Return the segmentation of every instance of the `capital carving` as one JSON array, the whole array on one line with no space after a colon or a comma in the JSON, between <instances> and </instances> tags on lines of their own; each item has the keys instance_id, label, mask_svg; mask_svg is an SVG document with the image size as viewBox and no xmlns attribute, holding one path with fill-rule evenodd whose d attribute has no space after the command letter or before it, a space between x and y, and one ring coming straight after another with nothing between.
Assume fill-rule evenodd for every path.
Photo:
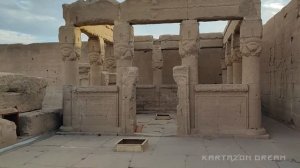
<instances>
[{"instance_id":1,"label":"capital carving","mask_svg":"<svg viewBox=\"0 0 300 168\"><path fill-rule=\"evenodd\" d=\"M77 48L73 45L75 44L69 43L61 43L60 46L60 50L62 57L63 61L77 61L80 57L81 49L79 48Z\"/></svg>"},{"instance_id":2,"label":"capital carving","mask_svg":"<svg viewBox=\"0 0 300 168\"><path fill-rule=\"evenodd\" d=\"M105 60L105 65L106 69L110 72L113 72L116 68L116 61L114 57L112 56L108 57L106 57Z\"/></svg>"},{"instance_id":3,"label":"capital carving","mask_svg":"<svg viewBox=\"0 0 300 168\"><path fill-rule=\"evenodd\" d=\"M248 57L250 56L254 56L259 57L262 51L262 43L261 38L255 37L251 37L253 38L242 38L241 40L241 44L240 48L242 56Z\"/></svg>"},{"instance_id":4,"label":"capital carving","mask_svg":"<svg viewBox=\"0 0 300 168\"><path fill-rule=\"evenodd\" d=\"M120 60L129 59L133 59L134 51L134 47L133 42L125 43L127 42L118 42L120 43L115 43L114 46L114 52L117 60L118 59L122 59Z\"/></svg>"},{"instance_id":5,"label":"capital carving","mask_svg":"<svg viewBox=\"0 0 300 168\"><path fill-rule=\"evenodd\" d=\"M232 62L241 62L242 60L241 51L240 53L240 48L234 48L232 51Z\"/></svg>"},{"instance_id":6,"label":"capital carving","mask_svg":"<svg viewBox=\"0 0 300 168\"><path fill-rule=\"evenodd\" d=\"M227 53L225 56L225 62L226 66L231 66L233 61L231 53Z\"/></svg>"},{"instance_id":7,"label":"capital carving","mask_svg":"<svg viewBox=\"0 0 300 168\"><path fill-rule=\"evenodd\" d=\"M104 61L105 53L105 49L104 44L105 46L103 39L101 39L97 37L91 37L88 42L88 54L89 60L91 65L103 65Z\"/></svg>"},{"instance_id":8,"label":"capital carving","mask_svg":"<svg viewBox=\"0 0 300 168\"><path fill-rule=\"evenodd\" d=\"M189 56L198 55L198 54L200 48L199 44L199 40L197 39L184 39L179 42L179 53L182 58Z\"/></svg>"}]
</instances>

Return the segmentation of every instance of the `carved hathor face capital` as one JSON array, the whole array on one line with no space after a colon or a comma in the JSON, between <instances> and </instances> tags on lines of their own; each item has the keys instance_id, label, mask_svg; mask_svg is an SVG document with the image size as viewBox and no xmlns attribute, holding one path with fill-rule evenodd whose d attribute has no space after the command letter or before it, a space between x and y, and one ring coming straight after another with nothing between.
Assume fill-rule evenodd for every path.
<instances>
[{"instance_id":1,"label":"carved hathor face capital","mask_svg":"<svg viewBox=\"0 0 300 168\"><path fill-rule=\"evenodd\" d=\"M80 51L76 51L76 50L73 44L63 43L65 44L60 44L60 50L62 57L63 61L75 61L79 59L80 55L80 53L79 55Z\"/></svg>"},{"instance_id":2,"label":"carved hathor face capital","mask_svg":"<svg viewBox=\"0 0 300 168\"><path fill-rule=\"evenodd\" d=\"M252 37L254 38L247 38L241 39L241 47L240 45L241 53L242 55L247 57L251 56L255 56L259 57L262 51L262 42L260 38L258 38Z\"/></svg>"}]
</instances>

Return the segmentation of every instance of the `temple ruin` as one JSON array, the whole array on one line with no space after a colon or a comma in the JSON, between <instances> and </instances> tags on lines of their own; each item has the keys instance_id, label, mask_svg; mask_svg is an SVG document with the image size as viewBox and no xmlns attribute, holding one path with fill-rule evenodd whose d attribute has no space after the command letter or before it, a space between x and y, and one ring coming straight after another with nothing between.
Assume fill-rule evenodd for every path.
<instances>
[{"instance_id":1,"label":"temple ruin","mask_svg":"<svg viewBox=\"0 0 300 168\"><path fill-rule=\"evenodd\" d=\"M300 0L294 0L263 26L261 18L261 0L127 0L121 3L114 0L80 0L71 4L63 4L63 16L66 23L58 29L58 43L0 45L0 148L17 143L17 136L36 136L52 131L57 131L61 134L81 134L138 136L151 135L143 125L145 115L151 114L153 121L157 115L172 119L167 127L171 129L167 136L225 136L259 138L269 138L269 134L262 124L262 113L297 128L300 124L298 95L299 91L298 69L299 19ZM134 25L161 24L164 23L180 23L180 31L178 35L162 35L156 38L151 35L139 36L134 35ZM229 21L224 32L202 33L199 24L211 21ZM89 38L86 42L81 39L83 33Z\"/></svg>"},{"instance_id":2,"label":"temple ruin","mask_svg":"<svg viewBox=\"0 0 300 168\"><path fill-rule=\"evenodd\" d=\"M63 92L63 131L112 133L130 135L135 132L137 125L136 119L137 107L137 90L147 89L152 90L151 86L138 86L140 80L154 86L154 94L159 94L163 90L173 89L163 85L163 75L162 70L167 63L162 60L162 52L173 43L162 40L168 38L174 41L179 53L179 65L172 67L173 72L169 78L174 78L178 102L176 106L177 130L177 135L214 135L267 136L266 132L261 123L260 75L259 59L262 49L262 23L260 13L260 1L238 1L233 0L219 1L186 1L182 0L172 1L156 1L150 0L144 1L130 0L120 3L113 1L107 0L103 1L78 1L72 4L63 6L66 25L61 27L59 31L60 46L64 64L64 74L65 78ZM199 79L203 73L199 69L200 56L200 48L206 45L216 45L213 40L201 36L199 32L199 21L230 20L224 35L220 37L225 48L217 68L222 69L222 83L199 83ZM134 37L134 30L132 25L141 24L156 24L158 23L180 23L180 35L176 37L162 37L157 40L150 37ZM89 85L84 87L80 86L78 71L82 44L80 38L81 31L90 37L87 44L90 67L89 72ZM151 50L152 58L147 64L152 64L152 76L144 73L143 66L148 60L141 60L134 66L134 55L140 50ZM93 32L100 26L113 26L112 39L104 38ZM107 44L112 46L113 55L108 56L105 49Z\"/></svg>"}]
</instances>

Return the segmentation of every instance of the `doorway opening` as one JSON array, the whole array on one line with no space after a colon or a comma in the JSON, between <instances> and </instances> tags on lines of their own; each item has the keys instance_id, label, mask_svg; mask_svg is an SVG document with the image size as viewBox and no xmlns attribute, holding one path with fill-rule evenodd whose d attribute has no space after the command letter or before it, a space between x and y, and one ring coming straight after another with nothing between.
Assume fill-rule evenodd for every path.
<instances>
[{"instance_id":1,"label":"doorway opening","mask_svg":"<svg viewBox=\"0 0 300 168\"><path fill-rule=\"evenodd\" d=\"M134 52L133 66L139 67L139 79L137 85L137 116L136 114L137 122L137 127L136 134L155 136L173 136L177 134L177 129L176 108L178 104L177 95L177 87L173 78L173 67L181 65L181 59L178 51L179 33L179 29L180 25L177 23L173 23L169 24L134 25L135 33L135 54ZM162 117L158 118L157 116L170 116L168 117Z\"/></svg>"}]
</instances>

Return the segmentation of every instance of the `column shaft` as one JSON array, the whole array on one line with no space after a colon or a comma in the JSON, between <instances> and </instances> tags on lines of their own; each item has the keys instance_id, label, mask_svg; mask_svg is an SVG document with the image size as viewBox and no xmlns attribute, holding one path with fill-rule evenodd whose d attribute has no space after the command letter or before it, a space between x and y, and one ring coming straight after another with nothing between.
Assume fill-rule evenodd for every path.
<instances>
[{"instance_id":1,"label":"column shaft","mask_svg":"<svg viewBox=\"0 0 300 168\"><path fill-rule=\"evenodd\" d=\"M185 124L189 124L187 127L191 128L186 130L192 130L190 129L196 128L195 111L195 93L194 88L196 87L194 86L198 84L198 64L199 46L200 48L199 39L199 23L195 20L186 20L181 23L180 32L179 53L181 55L182 59L182 66L190 67L189 68L189 102L190 106L189 111L184 112L187 113L191 113L183 116L189 116L189 122L185 122ZM189 131L188 134L190 133Z\"/></svg>"},{"instance_id":2,"label":"column shaft","mask_svg":"<svg viewBox=\"0 0 300 168\"><path fill-rule=\"evenodd\" d=\"M63 99L63 126L61 129L65 131L69 131L72 130L72 92L73 86L78 86L79 82L79 72L78 61L80 57L81 51L81 33L80 29L72 26L62 26L59 30L59 39L60 49L63 61L64 61L64 68L63 66L64 71L63 76L64 76Z\"/></svg>"},{"instance_id":3,"label":"column shaft","mask_svg":"<svg viewBox=\"0 0 300 168\"><path fill-rule=\"evenodd\" d=\"M262 34L262 24L261 19L254 18L248 19L246 18L242 23L241 28L241 32L240 36L241 40L241 52L243 57L242 60L242 84L249 84L249 129L258 129L262 127L261 122L261 108L260 85L260 56L262 49L262 44L261 40Z\"/></svg>"},{"instance_id":4,"label":"column shaft","mask_svg":"<svg viewBox=\"0 0 300 168\"><path fill-rule=\"evenodd\" d=\"M96 37L90 37L88 41L88 53L90 64L90 85L93 86L100 86L101 84L102 79L101 78L101 73L103 70L103 66L105 54L104 40L100 38Z\"/></svg>"}]
</instances>

